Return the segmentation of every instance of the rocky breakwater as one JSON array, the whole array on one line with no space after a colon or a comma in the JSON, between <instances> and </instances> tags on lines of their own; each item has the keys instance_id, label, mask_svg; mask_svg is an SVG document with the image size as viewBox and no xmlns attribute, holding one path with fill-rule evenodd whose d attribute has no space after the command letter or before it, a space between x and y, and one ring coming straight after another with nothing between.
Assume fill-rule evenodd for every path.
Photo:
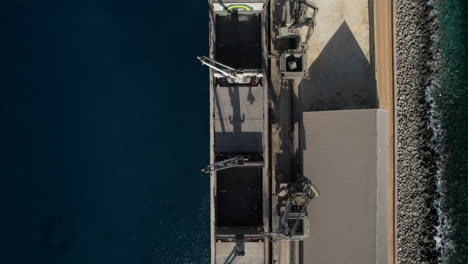
<instances>
[{"instance_id":1,"label":"rocky breakwater","mask_svg":"<svg viewBox=\"0 0 468 264\"><path fill-rule=\"evenodd\" d=\"M397 199L396 226L397 230L396 245L397 263L437 263L437 256L434 237L436 233L437 213L434 207L434 201L436 194L436 172L435 155L430 145L432 133L428 127L430 107L425 99L425 91L432 73L431 68L432 55L430 51L431 39L434 30L430 14L432 9L427 5L427 1L413 0L395 0L395 18L396 86L396 110L397 172L396 179Z\"/></svg>"}]
</instances>

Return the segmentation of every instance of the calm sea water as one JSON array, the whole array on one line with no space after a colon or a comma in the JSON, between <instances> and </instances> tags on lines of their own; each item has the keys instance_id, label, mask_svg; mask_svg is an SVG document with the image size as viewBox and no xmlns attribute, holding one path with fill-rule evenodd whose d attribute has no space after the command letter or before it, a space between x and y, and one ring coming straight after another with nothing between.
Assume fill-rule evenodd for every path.
<instances>
[{"instance_id":1,"label":"calm sea water","mask_svg":"<svg viewBox=\"0 0 468 264\"><path fill-rule=\"evenodd\" d=\"M434 143L438 156L438 174L440 197L436 204L439 210L439 219L441 223L438 229L438 248L441 255L440 263L468 263L468 48L468 1L462 0L436 0L428 2L435 7L434 14L437 20L438 30L434 37L435 43L434 47L438 55L434 58L438 63L438 72L428 90L428 96L433 102L433 128L435 132Z\"/></svg>"},{"instance_id":2,"label":"calm sea water","mask_svg":"<svg viewBox=\"0 0 468 264\"><path fill-rule=\"evenodd\" d=\"M208 73L196 60L196 56L207 54L207 1L149 1L145 0L99 1L21 1L3 2L1 10L1 69L0 88L1 130L0 134L1 220L0 263L65 263L69 264L100 263L207 263L209 259L209 178L199 171L209 160L209 145Z\"/></svg>"}]
</instances>

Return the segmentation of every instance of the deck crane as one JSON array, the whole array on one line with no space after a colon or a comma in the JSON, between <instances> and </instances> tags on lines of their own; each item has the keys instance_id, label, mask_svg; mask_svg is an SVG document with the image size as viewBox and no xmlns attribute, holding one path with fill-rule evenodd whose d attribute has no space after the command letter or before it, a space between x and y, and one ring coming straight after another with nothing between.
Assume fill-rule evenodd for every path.
<instances>
[{"instance_id":1,"label":"deck crane","mask_svg":"<svg viewBox=\"0 0 468 264\"><path fill-rule=\"evenodd\" d=\"M205 56L198 56L197 59L204 65L215 71L213 75L216 82L223 85L223 86L231 84L244 84L248 83L253 86L256 86L262 83L263 77L263 73L255 70L246 70L236 69L212 59Z\"/></svg>"},{"instance_id":2,"label":"deck crane","mask_svg":"<svg viewBox=\"0 0 468 264\"><path fill-rule=\"evenodd\" d=\"M241 77L238 76L238 74L242 74L242 71L238 70L235 69L226 65L211 59L205 56L198 56L197 58L203 65L207 66L212 69L227 77L230 77L241 81Z\"/></svg>"},{"instance_id":3,"label":"deck crane","mask_svg":"<svg viewBox=\"0 0 468 264\"><path fill-rule=\"evenodd\" d=\"M320 194L317 188L311 182L309 178L305 177L301 177L299 180L287 188L287 198L284 212L281 218L278 233L286 235L288 237L295 235L298 227L300 218L304 215L308 205L313 199L318 197ZM292 205L293 200L296 204L298 200L302 200L302 206L297 215L292 219L290 217ZM294 224L291 228L289 225L288 220L294 220Z\"/></svg>"},{"instance_id":4,"label":"deck crane","mask_svg":"<svg viewBox=\"0 0 468 264\"><path fill-rule=\"evenodd\" d=\"M283 212L280 220L280 224L274 232L264 234L271 242L275 242L286 239L288 240L297 234L301 218L305 216L308 204L314 199L318 197L320 194L318 190L308 177L301 176L296 182L292 183L286 187L284 187L280 190L279 195L286 199ZM295 211L293 210L293 206L297 206L301 209Z\"/></svg>"},{"instance_id":5,"label":"deck crane","mask_svg":"<svg viewBox=\"0 0 468 264\"><path fill-rule=\"evenodd\" d=\"M235 167L261 167L265 166L263 161L251 161L246 157L239 155L228 159L212 163L201 170L202 172L209 173L215 171L217 171Z\"/></svg>"}]
</instances>

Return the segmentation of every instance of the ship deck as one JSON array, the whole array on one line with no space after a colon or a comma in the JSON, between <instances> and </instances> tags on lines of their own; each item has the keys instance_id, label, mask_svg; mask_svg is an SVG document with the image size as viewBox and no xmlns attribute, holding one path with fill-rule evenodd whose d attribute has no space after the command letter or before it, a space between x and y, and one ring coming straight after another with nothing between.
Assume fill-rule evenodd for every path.
<instances>
[{"instance_id":1,"label":"ship deck","mask_svg":"<svg viewBox=\"0 0 468 264\"><path fill-rule=\"evenodd\" d=\"M263 232L269 232L270 205L269 152L268 141L269 135L268 126L269 122L268 111L268 84L264 82L255 86L247 84L225 85L215 81L213 71L210 73L210 163L239 155L246 157L253 161L260 161L264 163L263 167L251 167L231 168L210 173L211 247L211 263L224 263L232 252L237 238L243 240L246 255L242 257L242 263L262 263L269 262L270 242L264 238ZM231 13L220 10L210 13L210 22L213 26L210 31L210 58L232 67L248 72L254 70L264 75L269 70L265 68L267 56L266 12L261 12L264 3L248 0L241 3L252 3L252 10L247 14L242 11ZM227 6L240 1L214 1Z\"/></svg>"},{"instance_id":2,"label":"ship deck","mask_svg":"<svg viewBox=\"0 0 468 264\"><path fill-rule=\"evenodd\" d=\"M256 0L213 0L214 3L257 3L260 1Z\"/></svg>"},{"instance_id":3,"label":"ship deck","mask_svg":"<svg viewBox=\"0 0 468 264\"><path fill-rule=\"evenodd\" d=\"M264 127L263 122L264 94L264 90L262 86L232 86L226 87L218 86L214 88L214 96L215 106L214 112L215 150L217 152L262 152L263 148L263 133Z\"/></svg>"}]
</instances>

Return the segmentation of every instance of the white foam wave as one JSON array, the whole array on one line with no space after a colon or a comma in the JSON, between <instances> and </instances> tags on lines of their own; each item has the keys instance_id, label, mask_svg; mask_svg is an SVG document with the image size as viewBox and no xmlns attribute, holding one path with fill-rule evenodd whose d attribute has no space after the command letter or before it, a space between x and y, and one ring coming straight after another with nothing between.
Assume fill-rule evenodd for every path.
<instances>
[{"instance_id":1,"label":"white foam wave","mask_svg":"<svg viewBox=\"0 0 468 264\"><path fill-rule=\"evenodd\" d=\"M439 35L437 31L437 24L436 25L436 30L431 37L432 43L430 50L432 54L432 60L430 64L433 74L428 82L425 93L426 100L430 107L428 128L432 131L431 146L436 154L436 190L439 195L434 201L434 205L436 209L439 223L436 227L437 232L434 238L436 242L436 249L439 254L439 263L448 263L450 253L455 248L449 236L452 228L451 222L449 217L444 210L444 204L446 200L446 185L444 176L445 170L446 153L444 145L445 131L441 125L440 107L437 103L440 96L440 91L441 87L438 75L441 61L439 45ZM426 3L432 8L430 15L433 20L433 23L437 23L437 16L439 15L438 8L438 0L430 0Z\"/></svg>"}]
</instances>

